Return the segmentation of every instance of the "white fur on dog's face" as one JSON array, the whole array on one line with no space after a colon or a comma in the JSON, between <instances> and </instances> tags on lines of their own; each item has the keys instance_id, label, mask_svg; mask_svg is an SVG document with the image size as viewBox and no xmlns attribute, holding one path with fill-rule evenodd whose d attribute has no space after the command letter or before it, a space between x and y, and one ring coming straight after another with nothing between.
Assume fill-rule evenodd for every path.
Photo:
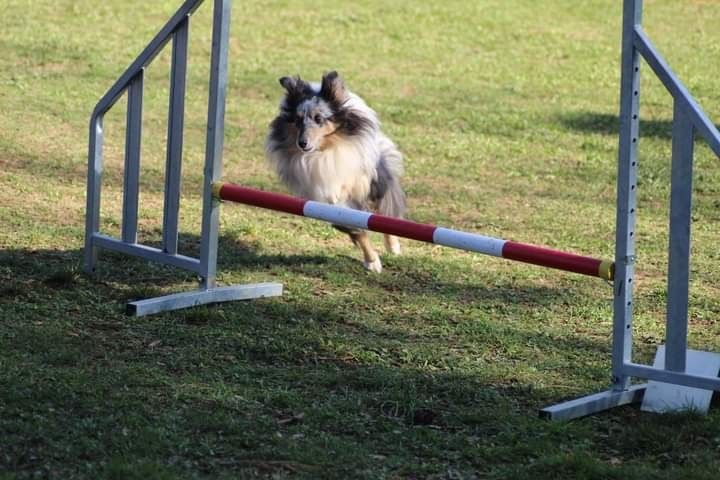
<instances>
[{"instance_id":1,"label":"white fur on dog's face","mask_svg":"<svg viewBox=\"0 0 720 480\"><path fill-rule=\"evenodd\" d=\"M333 134L336 130L336 126L331 120L333 112L330 106L324 101L318 97L313 97L299 104L296 110L296 120L297 136L296 143L299 149L307 153L317 150L321 150L327 142L327 137Z\"/></svg>"}]
</instances>

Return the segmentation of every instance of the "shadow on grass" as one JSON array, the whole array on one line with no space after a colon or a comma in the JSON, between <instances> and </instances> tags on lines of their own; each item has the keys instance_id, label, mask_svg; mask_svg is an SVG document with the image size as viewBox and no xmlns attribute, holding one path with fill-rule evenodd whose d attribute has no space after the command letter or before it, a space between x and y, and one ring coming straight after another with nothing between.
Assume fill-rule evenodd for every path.
<instances>
[{"instance_id":1,"label":"shadow on grass","mask_svg":"<svg viewBox=\"0 0 720 480\"><path fill-rule=\"evenodd\" d=\"M53 458L53 468L74 467L80 454L84 463L96 465L111 454L170 466L162 459L175 458L189 469L211 474L258 465L269 458L286 460L291 468L320 465L329 470L328 478L351 478L379 448L385 456L414 459L420 450L425 458L441 464L451 455L455 467L470 472L482 466L483 458L465 454L469 436L486 456L507 455L504 447L537 438L523 452L539 456L547 453L546 436L565 438L566 432L534 418L536 409L569 394L565 386L599 382L606 373L603 365L579 367L573 358L607 358L609 343L569 333L527 331L513 317L573 300L580 292L536 286L518 288L511 280L493 283L436 281L434 259L393 259L384 275L368 275L355 257L268 254L226 235L220 240L221 268L282 275L328 281L330 293L291 292L283 298L200 307L151 317L127 319L123 304L142 282L175 289L193 275L112 254L102 254L97 278L79 274L80 251L0 251L0 276L15 289L0 299L0 351L6 352L0 383L0 400L6 414L0 422L0 433L9 445L0 464L11 471L39 471L45 458ZM536 365L537 350L546 348L567 360ZM552 379L536 384L543 371L561 376L564 385L555 386ZM476 318L486 306L511 309ZM428 467L403 459L409 472ZM93 442L79 442L91 429ZM310 472L305 478L326 478Z\"/></svg>"},{"instance_id":2,"label":"shadow on grass","mask_svg":"<svg viewBox=\"0 0 720 480\"><path fill-rule=\"evenodd\" d=\"M424 257L421 263L410 257L391 259L383 275L367 274L357 259L342 255L338 256L265 254L231 236L220 236L220 269L246 271L271 280L300 274L295 285L286 285L287 295L282 298L251 302L237 302L168 313L160 318L177 320L182 328L211 329L232 319L255 317L271 320L274 341L266 344L254 338L240 348L251 362L303 364L310 358L342 359L342 348L329 348L317 339L327 335L326 328L344 344L360 346L358 355L348 354L352 362L387 362L401 365L410 361L405 346L419 346L434 358L431 345L439 341L450 347L446 359L436 358L431 362L461 362L468 351L483 356L487 350L502 352L516 349L511 345L522 345L557 353L582 351L591 356L603 356L609 353L609 343L601 339L541 328L525 319L530 318L548 318L583 296L579 291L525 283L520 287L511 280L489 279L450 281L437 279L438 261ZM82 251L0 250L0 272L5 283L0 291L0 304L18 316L31 305L60 318L77 318L81 324L93 317L92 328L123 322L126 302L197 288L196 279L192 273L109 252L101 252L97 273L91 276L82 274L80 266ZM186 247L199 243L199 238L185 235L181 244ZM266 326L255 325L253 329L265 330Z\"/></svg>"},{"instance_id":3,"label":"shadow on grass","mask_svg":"<svg viewBox=\"0 0 720 480\"><path fill-rule=\"evenodd\" d=\"M195 273L106 250L99 250L95 273L88 275L83 270L83 251L79 249L69 250L26 250L6 249L0 251L0 303L33 298L37 295L56 293L67 300L73 298L83 305L92 300L102 302L104 310L113 307L123 310L126 302L197 288L198 277ZM219 268L224 269L252 268L258 270L283 266L294 271L313 265L322 265L332 261L326 256L306 256L258 255L253 252L252 246L239 242L233 238L222 236L219 240ZM179 240L180 253L195 257L200 244L199 236L182 236ZM145 245L158 247L160 242L151 238Z\"/></svg>"},{"instance_id":4,"label":"shadow on grass","mask_svg":"<svg viewBox=\"0 0 720 480\"><path fill-rule=\"evenodd\" d=\"M290 341L294 331L280 331L254 323L247 327L249 341L218 333L234 326L231 321L213 324L189 336L159 320L126 327L122 349L117 343L121 336L113 338L93 332L94 338L73 337L46 329L36 335L17 335L16 344L26 352L21 359L9 354L0 381L0 396L5 414L0 421L0 430L6 442L0 464L7 470L35 474L47 467L60 476L81 463L89 478L106 478L90 469L103 469L104 459L122 457L128 462L149 462L167 474L118 478L176 478L189 471L202 471L207 477L234 471L228 478L265 478L247 471L256 467L282 474L286 466L294 471L293 478L354 478L357 471L367 470L378 453L402 459L403 466L391 465L392 469L444 472L449 461L454 469L470 472L486 466L486 458L530 455L539 457L572 448L575 428L563 429L535 419L534 409L557 394L512 378L500 381L480 375L450 372L429 372L419 367L403 367L324 359L333 352L320 349L301 363L259 362L246 353L248 342L272 335L279 341ZM596 443L599 449L610 448L606 435ZM523 444L522 452L510 453L509 447ZM468 437L472 437L472 454L468 454ZM171 470L178 464L183 465L179 473ZM92 430L92 442L84 440Z\"/></svg>"},{"instance_id":5,"label":"shadow on grass","mask_svg":"<svg viewBox=\"0 0 720 480\"><path fill-rule=\"evenodd\" d=\"M312 300L305 291L303 301L271 303L263 313L280 319L294 317L323 318L329 321L343 323L343 317L336 311L360 305L365 311L386 312L388 305L396 306L406 303L426 307L414 313L424 322L455 321L449 317L472 309L482 314L502 316L532 314L539 309L565 308L583 295L566 286L554 288L525 282L519 287L516 281L493 278L468 279L457 281L438 280L439 262L425 257L421 261L410 257L391 258L384 272L378 275L366 272L357 258L331 253L327 255L291 255L262 253L258 246L245 243L233 236L221 235L219 242L219 271L250 271L256 276L268 273L268 281L294 274L318 280L324 285ZM89 276L82 273L82 251L0 250L0 267L5 281L0 291L0 302L31 296L36 292L56 293L66 301L74 297L83 305L90 301L106 310L113 307L122 312L126 302L196 288L197 276L193 273L112 252L101 251L96 272ZM364 297L352 300L352 294L340 301L326 300L323 291L332 290L334 284ZM191 256L199 245L199 236L183 235L180 242L180 252ZM577 338L575 346L605 352L609 346ZM395 321L404 309L399 308L383 314ZM392 335L406 336L401 328ZM513 330L512 324L507 324L504 329Z\"/></svg>"},{"instance_id":6,"label":"shadow on grass","mask_svg":"<svg viewBox=\"0 0 720 480\"><path fill-rule=\"evenodd\" d=\"M566 128L579 131L585 133L592 133L617 136L619 132L619 116L611 114L592 112L574 112L560 116L560 121ZM671 139L672 124L672 120L643 120L641 117L640 124L640 137L646 136L665 139Z\"/></svg>"}]
</instances>

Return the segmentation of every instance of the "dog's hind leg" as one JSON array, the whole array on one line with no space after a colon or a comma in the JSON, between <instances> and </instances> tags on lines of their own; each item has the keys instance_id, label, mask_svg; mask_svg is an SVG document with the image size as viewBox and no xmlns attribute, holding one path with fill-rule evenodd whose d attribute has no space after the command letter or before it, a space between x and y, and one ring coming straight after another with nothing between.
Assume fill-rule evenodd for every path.
<instances>
[{"instance_id":1,"label":"dog's hind leg","mask_svg":"<svg viewBox=\"0 0 720 480\"><path fill-rule=\"evenodd\" d=\"M384 242L386 250L390 253L398 256L401 252L400 242L397 236L386 234L384 236Z\"/></svg>"}]
</instances>

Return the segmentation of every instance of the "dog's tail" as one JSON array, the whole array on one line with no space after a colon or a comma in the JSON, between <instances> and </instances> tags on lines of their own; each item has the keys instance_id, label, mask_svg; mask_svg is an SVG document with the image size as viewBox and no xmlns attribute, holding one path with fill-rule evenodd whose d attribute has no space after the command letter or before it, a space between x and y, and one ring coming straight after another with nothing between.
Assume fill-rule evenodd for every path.
<instances>
[{"instance_id":1,"label":"dog's tail","mask_svg":"<svg viewBox=\"0 0 720 480\"><path fill-rule=\"evenodd\" d=\"M383 136L380 140L380 159L377 169L377 177L373 183L376 188L377 200L377 210L379 214L400 218L404 218L406 211L406 203L405 194L400 184L400 178L403 173L403 158L401 153L392 141Z\"/></svg>"},{"instance_id":2,"label":"dog's tail","mask_svg":"<svg viewBox=\"0 0 720 480\"><path fill-rule=\"evenodd\" d=\"M388 216L399 218L404 218L406 211L406 206L405 195L399 183L398 179L393 179L393 180L385 194L380 200L378 206L378 213Z\"/></svg>"}]
</instances>

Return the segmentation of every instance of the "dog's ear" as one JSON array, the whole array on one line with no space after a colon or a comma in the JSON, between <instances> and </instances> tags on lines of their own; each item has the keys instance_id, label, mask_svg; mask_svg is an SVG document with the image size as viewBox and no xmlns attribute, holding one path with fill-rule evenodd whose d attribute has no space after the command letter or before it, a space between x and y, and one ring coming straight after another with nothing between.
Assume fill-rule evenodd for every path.
<instances>
[{"instance_id":1,"label":"dog's ear","mask_svg":"<svg viewBox=\"0 0 720 480\"><path fill-rule=\"evenodd\" d=\"M284 76L278 80L281 86L286 89L289 93L296 90L300 79L299 77L292 77Z\"/></svg>"},{"instance_id":2,"label":"dog's ear","mask_svg":"<svg viewBox=\"0 0 720 480\"><path fill-rule=\"evenodd\" d=\"M293 77L283 77L279 79L279 83L287 90L286 103L292 108L302 101L302 99L310 95L312 90L309 84L303 80L298 76Z\"/></svg>"},{"instance_id":3,"label":"dog's ear","mask_svg":"<svg viewBox=\"0 0 720 480\"><path fill-rule=\"evenodd\" d=\"M323 75L321 84L320 95L322 98L330 102L341 104L347 99L347 92L342 79L336 71L332 71Z\"/></svg>"}]
</instances>

